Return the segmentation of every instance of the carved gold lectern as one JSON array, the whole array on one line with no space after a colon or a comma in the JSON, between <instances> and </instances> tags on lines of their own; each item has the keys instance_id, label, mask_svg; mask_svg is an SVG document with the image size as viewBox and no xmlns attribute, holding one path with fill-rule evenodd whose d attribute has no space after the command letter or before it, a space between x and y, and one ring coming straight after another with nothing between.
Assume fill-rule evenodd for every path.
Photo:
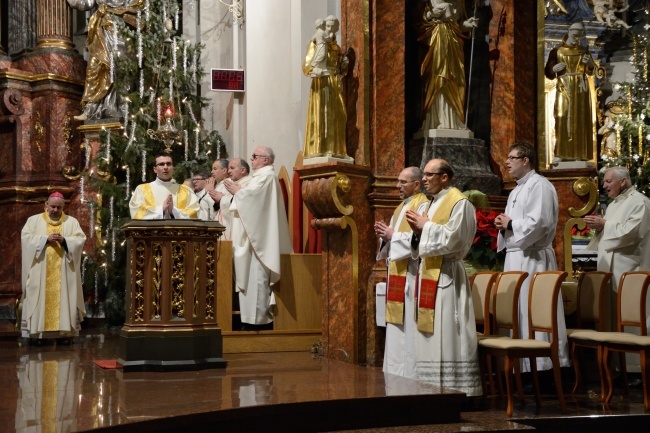
<instances>
[{"instance_id":1,"label":"carved gold lectern","mask_svg":"<svg viewBox=\"0 0 650 433\"><path fill-rule=\"evenodd\" d=\"M128 268L127 272L126 319L120 335L120 357L118 361L125 371L157 371L190 370L225 367L227 363L222 357L222 335L216 319L217 267L221 244L219 239L224 229L219 223L194 220L133 220L122 227L127 239Z\"/></svg>"}]
</instances>

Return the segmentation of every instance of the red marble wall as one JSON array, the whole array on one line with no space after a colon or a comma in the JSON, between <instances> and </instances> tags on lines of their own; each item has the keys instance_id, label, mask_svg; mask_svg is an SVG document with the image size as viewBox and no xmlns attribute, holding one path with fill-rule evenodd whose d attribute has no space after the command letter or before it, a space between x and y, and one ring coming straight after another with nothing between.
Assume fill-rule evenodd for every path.
<instances>
[{"instance_id":1,"label":"red marble wall","mask_svg":"<svg viewBox=\"0 0 650 433\"><path fill-rule=\"evenodd\" d=\"M536 2L529 0L522 1L492 0L491 4L493 15L490 25L490 41L492 80L492 118L491 147L490 151L493 161L493 171L506 179L510 178L503 165L508 153L508 146L517 140L535 145L537 97L536 93L537 55L537 11Z\"/></svg>"}]
</instances>

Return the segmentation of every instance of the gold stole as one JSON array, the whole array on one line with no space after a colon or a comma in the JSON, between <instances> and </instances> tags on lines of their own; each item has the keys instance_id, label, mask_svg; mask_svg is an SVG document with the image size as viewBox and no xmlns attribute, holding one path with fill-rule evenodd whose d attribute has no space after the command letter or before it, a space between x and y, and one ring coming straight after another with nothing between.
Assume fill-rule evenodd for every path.
<instances>
[{"instance_id":1,"label":"gold stole","mask_svg":"<svg viewBox=\"0 0 650 433\"><path fill-rule=\"evenodd\" d=\"M157 205L151 184L151 183L142 184L142 188L145 204L138 209L134 219L141 219L146 215L147 209L156 207ZM183 185L179 185L176 200L176 207L181 210L185 211L190 202L190 190ZM187 211L189 218L197 218L197 211Z\"/></svg>"},{"instance_id":2,"label":"gold stole","mask_svg":"<svg viewBox=\"0 0 650 433\"><path fill-rule=\"evenodd\" d=\"M421 279L419 291L419 297L417 327L420 332L427 333L434 333L434 325L435 307L437 291L437 286L443 260L443 256L423 257L420 270L421 274ZM456 188L451 188L449 192L442 198L442 202L435 211L430 221L439 225L445 225L449 220L454 206L460 201L468 198Z\"/></svg>"},{"instance_id":3,"label":"gold stole","mask_svg":"<svg viewBox=\"0 0 650 433\"><path fill-rule=\"evenodd\" d=\"M389 274L387 294L386 317L386 322L398 325L403 325L406 277L409 263L409 258L389 262ZM406 204L407 210L412 210L416 211L421 204L427 202L428 198L423 193L418 193L412 197L410 201ZM396 229L397 232L410 232L411 230L406 218L402 218L400 225ZM405 205L403 201L395 210L393 216L393 222L397 220Z\"/></svg>"},{"instance_id":4,"label":"gold stole","mask_svg":"<svg viewBox=\"0 0 650 433\"><path fill-rule=\"evenodd\" d=\"M43 331L56 331L60 330L60 310L61 296L63 248L59 243L50 243L46 245L46 276L44 326ZM62 224L68 217L63 213L59 221L51 221L47 212L43 212L43 217L47 224L46 229L46 233L48 236L53 233L62 234Z\"/></svg>"}]
</instances>

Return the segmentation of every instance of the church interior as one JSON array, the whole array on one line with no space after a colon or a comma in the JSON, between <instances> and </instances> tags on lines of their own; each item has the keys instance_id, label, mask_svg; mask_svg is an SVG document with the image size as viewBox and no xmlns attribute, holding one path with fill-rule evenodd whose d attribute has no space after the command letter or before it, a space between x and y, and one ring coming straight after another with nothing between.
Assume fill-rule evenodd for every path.
<instances>
[{"instance_id":1,"label":"church interior","mask_svg":"<svg viewBox=\"0 0 650 433\"><path fill-rule=\"evenodd\" d=\"M530 391L507 417L505 391L486 388L482 397L382 372L387 328L377 325L377 307L385 301L377 283L387 282L387 265L377 258L378 239L372 227L376 220L389 221L401 200L396 186L401 169L442 157L455 168L454 187L477 196L482 210L504 212L509 193L518 185L506 167L510 145L519 141L535 147L539 172L556 187L559 209L553 249L559 270L568 273L560 289L567 326L576 324L580 275L596 269L596 253L586 250L591 235L582 217L601 212L608 199L599 186L604 167L627 166L637 190L650 194L650 82L648 78L650 3L646 0L171 0L1 0L0 11L0 225L8 228L0 270L0 432L334 431L363 432L552 431L650 431L650 386L636 370L614 381L613 397L604 402L595 352L583 351L583 385L574 391L574 368L561 369L566 406L558 401L553 377L542 372L541 402ZM154 159L161 151L173 155L177 184L222 158L249 160L259 145L273 148L294 253L282 255L273 323L252 330L242 322L233 281L233 253L231 240L211 241L215 227L197 220L139 226L129 216L129 198L138 185L155 180ZM33 345L19 333L24 282L20 233L28 217L43 212L43 204L55 190L65 197L65 213L77 218L86 237L80 269L86 316L72 344ZM461 104L452 116L427 107L424 59L432 54L420 28L424 11L444 3L459 16L458 87L446 87ZM333 38L345 61L325 78L335 84L342 109L323 130L341 132L335 144L314 144L313 90L317 75L306 71L305 49L318 37L320 26L332 16L338 19ZM156 257L166 258L181 277L204 290L200 300L181 294L205 310L191 318L146 315L173 299L155 298ZM559 46L569 41L576 22L581 24L580 49L587 53L576 67L587 72L560 78L553 68ZM465 260L467 272L503 269L503 255L476 250ZM556 115L562 100L570 100L567 118ZM463 20L475 20L475 27L462 28Z\"/></svg>"}]
</instances>

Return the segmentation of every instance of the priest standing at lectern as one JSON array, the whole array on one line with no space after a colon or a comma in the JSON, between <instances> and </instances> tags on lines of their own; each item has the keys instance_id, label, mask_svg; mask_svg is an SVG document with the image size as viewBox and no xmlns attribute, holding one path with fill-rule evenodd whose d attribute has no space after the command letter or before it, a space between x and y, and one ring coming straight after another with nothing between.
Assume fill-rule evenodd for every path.
<instances>
[{"instance_id":1,"label":"priest standing at lectern","mask_svg":"<svg viewBox=\"0 0 650 433\"><path fill-rule=\"evenodd\" d=\"M60 192L53 192L45 203L45 212L29 217L21 233L22 261L22 286L23 292L21 330L23 337L32 339L35 344L43 343L43 339L59 338L62 344L71 344L70 338L78 334L85 312L80 271L82 252L86 237L76 219L64 213L64 197Z\"/></svg>"},{"instance_id":2,"label":"priest standing at lectern","mask_svg":"<svg viewBox=\"0 0 650 433\"><path fill-rule=\"evenodd\" d=\"M236 287L239 297L241 321L245 328L254 329L254 325L269 325L273 320L275 300L272 286L280 280L280 255L293 253L291 240L289 235L287 217L281 188L273 167L275 155L271 148L259 146L255 149L251 159L251 166L254 171L249 182L244 186L228 178L224 182L226 187L233 197L228 210L232 216L231 232L233 247Z\"/></svg>"},{"instance_id":3,"label":"priest standing at lectern","mask_svg":"<svg viewBox=\"0 0 650 433\"><path fill-rule=\"evenodd\" d=\"M154 171L157 177L155 181L139 185L134 192L129 204L131 219L186 219L198 217L199 205L196 195L186 185L177 184L172 178L174 168L172 159L169 155L161 154L155 158Z\"/></svg>"}]
</instances>

